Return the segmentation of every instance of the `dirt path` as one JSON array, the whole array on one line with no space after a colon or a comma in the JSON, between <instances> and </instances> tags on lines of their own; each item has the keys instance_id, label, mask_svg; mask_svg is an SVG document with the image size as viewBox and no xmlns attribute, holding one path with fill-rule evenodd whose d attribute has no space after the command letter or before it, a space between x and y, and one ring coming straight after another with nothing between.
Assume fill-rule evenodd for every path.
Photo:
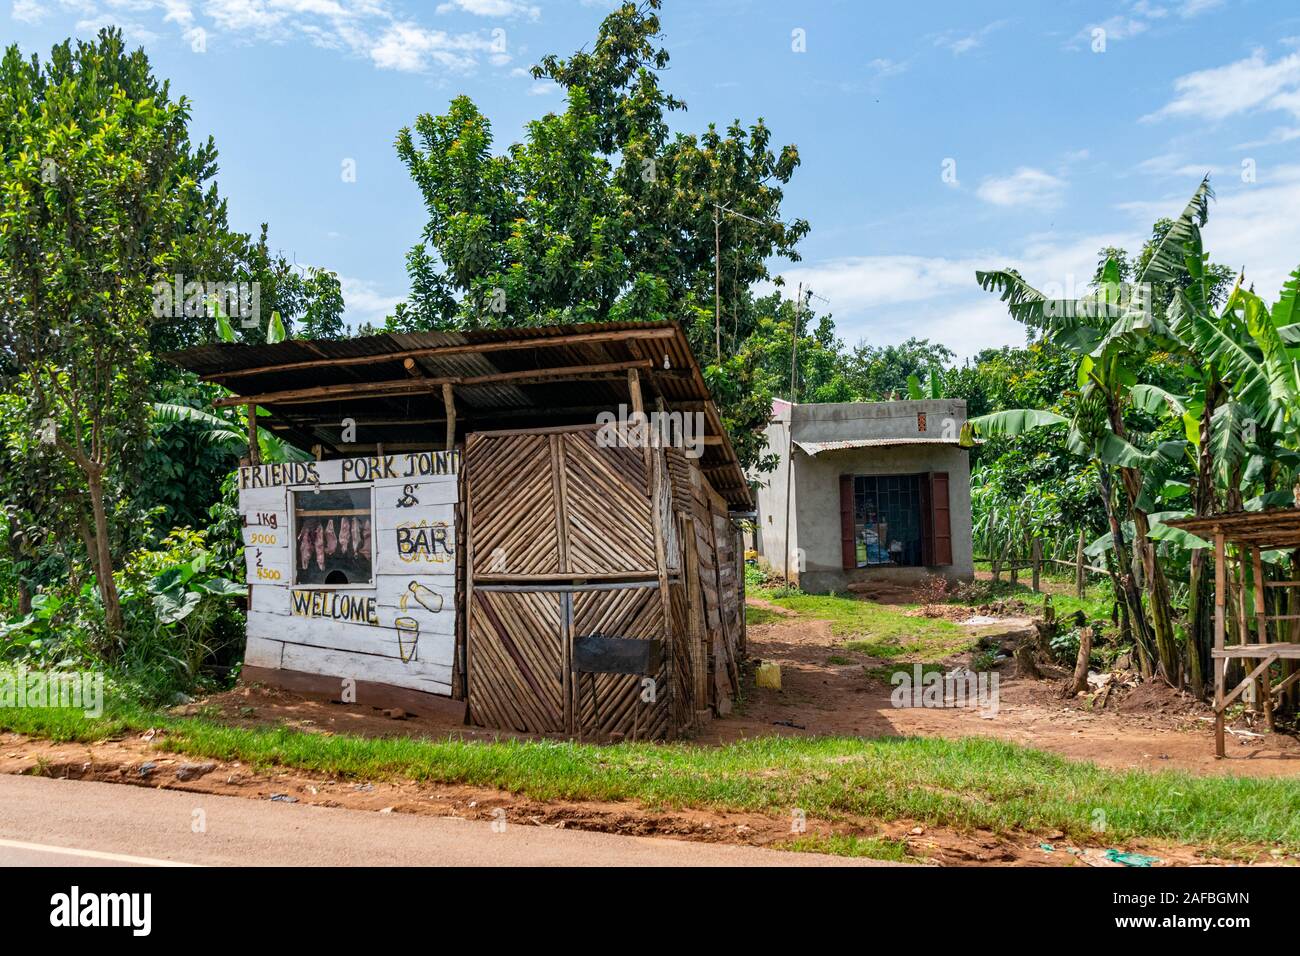
<instances>
[{"instance_id":1,"label":"dirt path","mask_svg":"<svg viewBox=\"0 0 1300 956\"><path fill-rule=\"evenodd\" d=\"M1004 664L1000 672L999 705L994 716L973 708L897 708L890 703L891 685L869 677L864 667L887 663L844 652L826 622L790 619L747 628L751 656L782 665L782 691L748 687L743 706L728 719L712 722L702 741L717 743L770 734L892 736L990 736L1119 769L1177 769L1195 773L1252 776L1300 776L1300 743L1280 733L1262 737L1229 735L1229 756L1223 760L1215 760L1210 709L1161 685L1145 685L1094 713L1083 699L1067 702L1059 697L1057 682L1014 679L1012 666ZM1005 619L1007 630L1026 625L1024 619ZM852 664L831 664L831 658L855 658ZM969 654L948 663L969 663Z\"/></svg>"}]
</instances>

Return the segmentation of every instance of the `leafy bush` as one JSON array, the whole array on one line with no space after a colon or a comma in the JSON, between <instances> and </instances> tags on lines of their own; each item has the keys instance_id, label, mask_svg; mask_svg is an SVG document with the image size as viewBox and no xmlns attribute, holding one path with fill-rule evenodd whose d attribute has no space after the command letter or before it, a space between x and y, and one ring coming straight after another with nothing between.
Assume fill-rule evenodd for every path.
<instances>
[{"instance_id":1,"label":"leafy bush","mask_svg":"<svg viewBox=\"0 0 1300 956\"><path fill-rule=\"evenodd\" d=\"M165 537L156 550L142 549L131 554L117 576L125 623L121 637L114 642L107 636L101 599L94 583L67 583L34 596L31 613L0 623L0 659L42 668L106 667L138 697L152 701L173 699L177 693L210 684L228 673L243 630L243 614L229 598L246 594L244 586L212 570L217 561L207 547L207 533L179 527Z\"/></svg>"}]
</instances>

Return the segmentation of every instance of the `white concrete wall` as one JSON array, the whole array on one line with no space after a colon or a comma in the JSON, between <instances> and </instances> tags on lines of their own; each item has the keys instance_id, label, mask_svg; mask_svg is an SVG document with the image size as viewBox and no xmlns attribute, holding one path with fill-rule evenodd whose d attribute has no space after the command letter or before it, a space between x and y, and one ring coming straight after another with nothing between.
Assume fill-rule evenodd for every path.
<instances>
[{"instance_id":1,"label":"white concrete wall","mask_svg":"<svg viewBox=\"0 0 1300 956\"><path fill-rule=\"evenodd\" d=\"M758 475L758 527L761 540L760 563L780 572L785 554L786 455L791 429L795 441L820 442L889 438L929 438L936 443L825 451L814 457L794 448L790 538L792 576L807 591L842 590L850 581L879 576L919 577L936 572L957 580L973 577L969 463L967 450L937 440L957 438L966 419L965 401L956 399L918 401L795 405L780 401L774 403L773 420L766 430L769 451L780 455L775 471ZM839 476L843 474L880 475L920 474L933 471L948 472L953 558L953 565L936 568L869 568L846 572L842 567L840 531ZM925 430L918 427L918 412L925 415Z\"/></svg>"},{"instance_id":2,"label":"white concrete wall","mask_svg":"<svg viewBox=\"0 0 1300 956\"><path fill-rule=\"evenodd\" d=\"M796 441L823 441L901 438L957 439L966 418L965 401L958 399L860 403L834 403L794 406L793 417L794 437ZM925 414L926 427L923 431L918 428L918 413Z\"/></svg>"},{"instance_id":3,"label":"white concrete wall","mask_svg":"<svg viewBox=\"0 0 1300 956\"><path fill-rule=\"evenodd\" d=\"M956 579L973 578L969 464L967 451L952 445L908 445L876 448L828 451L814 457L795 450L795 485L800 497L796 520L805 564L799 585L808 591L839 590L853 580L865 579L883 572L906 577L937 573ZM893 475L922 474L933 470L949 474L949 495L953 558L952 565L927 569L866 568L846 573L842 567L839 485L840 475Z\"/></svg>"},{"instance_id":4,"label":"white concrete wall","mask_svg":"<svg viewBox=\"0 0 1300 956\"><path fill-rule=\"evenodd\" d=\"M772 472L755 473L758 483L756 507L760 565L779 571L783 569L785 546L786 487L787 475L786 451L789 440L789 420L791 407L789 403L779 401L774 404L773 420L765 431L768 453L777 453L781 456L777 466ZM795 515L797 488L790 495L790 525L791 547L797 547L797 532Z\"/></svg>"}]
</instances>

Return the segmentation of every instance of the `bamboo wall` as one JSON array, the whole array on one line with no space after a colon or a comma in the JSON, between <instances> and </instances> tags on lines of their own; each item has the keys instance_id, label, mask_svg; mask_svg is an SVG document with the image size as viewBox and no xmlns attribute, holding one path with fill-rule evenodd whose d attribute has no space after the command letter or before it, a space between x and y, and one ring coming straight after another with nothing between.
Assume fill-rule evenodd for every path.
<instances>
[{"instance_id":1,"label":"bamboo wall","mask_svg":"<svg viewBox=\"0 0 1300 956\"><path fill-rule=\"evenodd\" d=\"M470 717L475 723L524 732L575 735L588 739L679 737L711 713L726 714L739 688L739 658L743 651L743 585L736 534L723 501L711 488L694 461L675 449L600 446L596 427L584 427L470 434L466 441L463 473L466 489L466 681ZM573 640L593 633L627 640L659 640L662 654L657 672L650 675L576 673Z\"/></svg>"}]
</instances>

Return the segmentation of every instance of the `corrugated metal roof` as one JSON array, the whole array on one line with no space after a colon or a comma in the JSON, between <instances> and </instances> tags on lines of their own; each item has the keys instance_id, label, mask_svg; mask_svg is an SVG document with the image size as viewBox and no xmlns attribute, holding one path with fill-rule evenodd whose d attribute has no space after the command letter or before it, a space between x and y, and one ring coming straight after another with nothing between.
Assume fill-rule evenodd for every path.
<instances>
[{"instance_id":1,"label":"corrugated metal roof","mask_svg":"<svg viewBox=\"0 0 1300 956\"><path fill-rule=\"evenodd\" d=\"M914 445L929 445L960 446L959 439L930 438L922 437L891 437L883 438L818 442L794 440L795 445L811 457L829 451L880 447Z\"/></svg>"},{"instance_id":2,"label":"corrugated metal roof","mask_svg":"<svg viewBox=\"0 0 1300 956\"><path fill-rule=\"evenodd\" d=\"M660 396L669 410L704 412L709 435L721 435L720 443L707 445L700 464L713 486L734 508L753 508L749 487L683 330L674 321L608 323L389 334L338 340L291 339L273 345L209 344L162 356L166 360L251 399L277 416L288 434L335 446L343 418L352 418L372 441L389 445L428 440L444 414L439 381L453 381L459 423L464 431L592 422L591 408L614 409L630 400L626 375L622 372L547 381L466 382L484 376L586 366L638 363L648 412ZM388 382L381 395L306 394L325 386L345 386ZM657 329L668 331L653 338L635 333ZM419 387L419 378L431 379L429 389ZM410 371L402 364L409 357L416 365ZM435 350L453 347L453 354L440 354ZM521 344L501 349L504 342Z\"/></svg>"}]
</instances>

